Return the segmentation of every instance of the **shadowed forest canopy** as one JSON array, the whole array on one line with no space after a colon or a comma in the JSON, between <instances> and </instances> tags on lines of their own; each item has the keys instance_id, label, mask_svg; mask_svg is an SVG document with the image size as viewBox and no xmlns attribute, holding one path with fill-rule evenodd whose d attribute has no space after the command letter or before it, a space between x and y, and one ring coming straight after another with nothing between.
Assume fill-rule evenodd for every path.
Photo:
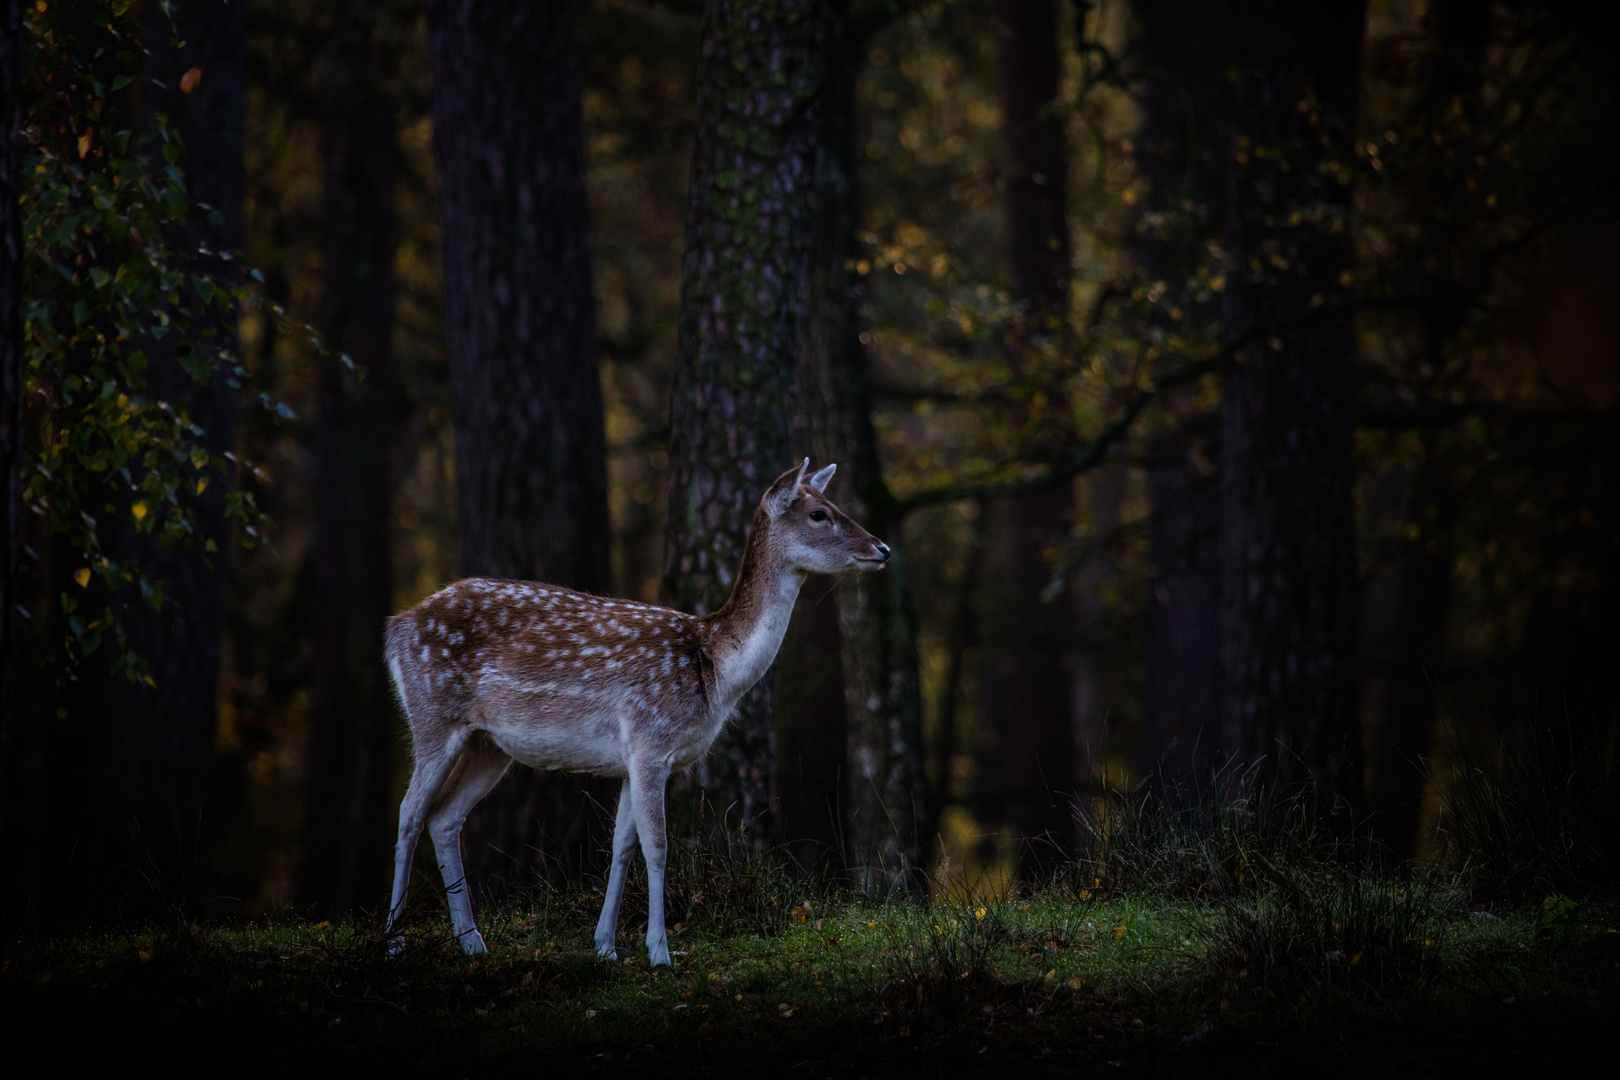
<instances>
[{"instance_id":1,"label":"shadowed forest canopy","mask_svg":"<svg viewBox=\"0 0 1620 1080\"><path fill-rule=\"evenodd\" d=\"M874 894L967 878L1037 881L1076 849L1106 791L1203 783L1215 769L1314 788L1364 821L1398 859L1437 852L1448 756L1476 746L1511 754L1553 727L1611 771L1620 742L1620 128L1615 14L1573 0L791 0L172 0L28 3L6 37L0 463L6 468L0 800L9 918L119 919L176 910L226 916L380 908L410 761L382 657L383 619L465 575L524 577L706 613L728 596L754 504L770 480L805 455L841 466L827 495L897 552L883 575L807 582L781 654L708 759L671 783L678 829L714 827ZM464 843L475 884L493 893L601 862L617 785L514 768L469 823Z\"/></svg>"}]
</instances>

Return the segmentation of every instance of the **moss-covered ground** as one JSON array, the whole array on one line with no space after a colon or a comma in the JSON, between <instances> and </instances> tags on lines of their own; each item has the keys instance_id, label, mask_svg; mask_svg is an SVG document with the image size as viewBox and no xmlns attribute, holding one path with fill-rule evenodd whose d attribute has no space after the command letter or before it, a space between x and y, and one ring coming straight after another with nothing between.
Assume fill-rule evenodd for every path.
<instances>
[{"instance_id":1,"label":"moss-covered ground","mask_svg":"<svg viewBox=\"0 0 1620 1080\"><path fill-rule=\"evenodd\" d=\"M1235 905L1164 897L1094 898L1056 893L984 903L862 902L838 898L785 905L780 921L758 930L674 927L675 968L652 971L627 929L622 962L599 961L591 947L590 896L513 906L484 916L488 955L469 960L453 948L442 914L420 913L403 957L386 958L374 924L279 920L236 926L167 926L138 931L14 936L5 944L0 984L9 1045L47 1045L55 1068L145 1062L182 1074L569 1075L585 1072L726 1076L1235 1075L1610 1075L1620 1004L1620 903L1546 901L1492 912L1438 899L1397 930L1401 939L1344 952L1355 944L1265 916L1264 901Z\"/></svg>"}]
</instances>

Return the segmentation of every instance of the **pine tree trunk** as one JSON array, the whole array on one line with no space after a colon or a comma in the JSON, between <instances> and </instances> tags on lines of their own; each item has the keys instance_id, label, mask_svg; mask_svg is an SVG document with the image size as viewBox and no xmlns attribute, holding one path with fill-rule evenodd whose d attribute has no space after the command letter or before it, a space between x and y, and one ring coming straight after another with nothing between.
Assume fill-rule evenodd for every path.
<instances>
[{"instance_id":1,"label":"pine tree trunk","mask_svg":"<svg viewBox=\"0 0 1620 1080\"><path fill-rule=\"evenodd\" d=\"M581 77L573 40L573 5L490 0L431 0L428 6L434 148L439 177L462 565L469 575L537 580L602 593L610 586L610 533L606 493L605 442L583 168ZM547 857L572 858L585 852L598 816L589 801L612 803L611 785L516 767L473 813L467 830L468 869L474 880L488 886L532 879Z\"/></svg>"},{"instance_id":2,"label":"pine tree trunk","mask_svg":"<svg viewBox=\"0 0 1620 1080\"><path fill-rule=\"evenodd\" d=\"M1070 655L1075 638L1073 597L1042 597L1051 576L1050 554L1070 533L1074 509L1073 491L1066 487L992 508L990 556L986 565L985 645L981 649L980 699L983 721L999 746L995 756L1009 823L1022 840L1050 839L1065 847L1071 838L1076 756ZM1066 153L1060 106L1061 74L1054 0L999 0L996 13L1003 29L1000 52L1004 135L1007 143L1006 196L1013 295L1025 307L1028 336L1062 335L1069 285L1070 248L1066 212ZM1045 843L1020 843L1020 867L1034 873L1055 854ZM1015 367L1033 370L1022 355L1014 358Z\"/></svg>"},{"instance_id":3,"label":"pine tree trunk","mask_svg":"<svg viewBox=\"0 0 1620 1080\"><path fill-rule=\"evenodd\" d=\"M1416 852L1428 758L1434 748L1439 681L1452 598L1453 535L1458 497L1435 454L1434 441L1428 439L1407 493L1406 535L1396 565L1395 628L1389 639L1394 648L1383 674L1367 680L1370 699L1383 701L1383 715L1371 747L1371 775L1366 804L1376 829L1392 855L1403 859ZM1440 0L1429 7L1428 20L1435 47L1420 105L1436 128L1457 121L1451 110L1461 106L1464 123L1472 123L1480 102L1480 62L1490 36L1490 11L1465 0ZM1422 311L1424 357L1433 370L1443 369L1445 347L1460 331L1465 309L1455 301L1427 304ZM1414 204L1445 205L1448 185L1441 177L1418 178ZM1455 287L1448 267L1437 267L1421 289L1429 297L1445 297Z\"/></svg>"},{"instance_id":4,"label":"pine tree trunk","mask_svg":"<svg viewBox=\"0 0 1620 1080\"><path fill-rule=\"evenodd\" d=\"M1219 542L1220 499L1217 483L1189 461L1184 438L1175 435L1163 441L1149 469L1150 527L1148 558L1153 571L1146 598L1143 704L1140 763L1144 775L1161 777L1171 786L1202 779L1207 767L1218 759L1221 745Z\"/></svg>"},{"instance_id":5,"label":"pine tree trunk","mask_svg":"<svg viewBox=\"0 0 1620 1080\"><path fill-rule=\"evenodd\" d=\"M681 315L671 407L670 483L663 584L665 601L696 614L716 610L729 595L753 511L768 483L790 464L794 409L794 359L802 321L802 286L811 231L818 95L823 92L820 4L812 0L709 0L704 17L698 87L698 118L689 195ZM771 834L768 811L774 762L772 713L777 690L774 669L746 695L700 768L700 780L734 829L741 823L759 845Z\"/></svg>"},{"instance_id":6,"label":"pine tree trunk","mask_svg":"<svg viewBox=\"0 0 1620 1080\"><path fill-rule=\"evenodd\" d=\"M388 457L393 395L391 334L394 328L396 227L394 193L400 167L392 98L381 90L389 74L369 22L351 18L336 31L323 84L322 145L326 240L321 325L327 347L351 355L363 379L328 361L320 371L320 412L316 426L316 527L313 605L314 680L299 892L302 905L336 913L377 899L392 862L392 782L396 737L395 712L382 655L383 622L392 611L392 576L388 528L394 470Z\"/></svg>"},{"instance_id":7,"label":"pine tree trunk","mask_svg":"<svg viewBox=\"0 0 1620 1080\"><path fill-rule=\"evenodd\" d=\"M857 334L858 280L847 268L859 219L854 148L854 97L857 60L841 5L831 5L823 17L823 49L827 70L819 107L814 185L816 207L805 286L805 317L799 352L799 428L807 450L815 462L840 464L830 497L894 551L890 567L876 575L844 575L835 585L843 690L847 800L842 840L843 860L857 888L881 894L896 885L912 889L919 860L919 827L926 827L920 698L914 630L907 600L899 514L883 479L872 422L865 359Z\"/></svg>"},{"instance_id":8,"label":"pine tree trunk","mask_svg":"<svg viewBox=\"0 0 1620 1080\"><path fill-rule=\"evenodd\" d=\"M1193 452L1202 442L1206 459L1218 456L1209 444L1214 419L1196 410L1193 394L1172 394L1167 405L1181 416L1181 425L1155 439L1149 471L1150 528L1148 553L1151 570L1145 616L1143 711L1138 764L1144 775L1162 776L1171 786L1188 781L1219 759L1221 748L1219 493L1206 461ZM1224 202L1220 110L1230 22L1223 5L1194 0L1138 0L1135 6L1143 87L1139 99L1141 119L1135 142L1137 167L1148 186L1141 204L1144 214L1183 214L1190 207L1197 218L1218 229ZM1183 283L1202 257L1205 228L1157 230L1149 227L1138 232L1137 253L1148 280Z\"/></svg>"},{"instance_id":9,"label":"pine tree trunk","mask_svg":"<svg viewBox=\"0 0 1620 1080\"><path fill-rule=\"evenodd\" d=\"M1392 662L1383 681L1384 715L1372 750L1371 779L1366 806L1375 828L1393 857L1408 858L1415 852L1427 770L1426 761L1433 749L1439 669L1442 662L1452 595L1451 513L1454 501L1444 487L1446 481L1427 467L1419 474L1412 500L1416 512L1411 523L1418 538L1404 543L1396 568L1398 597L1395 607Z\"/></svg>"},{"instance_id":10,"label":"pine tree trunk","mask_svg":"<svg viewBox=\"0 0 1620 1080\"><path fill-rule=\"evenodd\" d=\"M1232 283L1224 295L1223 324L1227 341L1242 346L1223 383L1221 462L1224 728L1226 749L1240 762L1263 762L1263 774L1281 780L1313 779L1326 789L1353 796L1358 789L1355 661L1357 600L1352 507L1352 332L1338 279L1349 264L1348 239L1334 214L1348 205L1349 189L1318 164L1348 157L1354 126L1365 9L1359 0L1303 5L1254 0L1238 6L1233 50L1226 225L1234 260ZM1305 211L1293 226L1285 224L1295 209Z\"/></svg>"},{"instance_id":11,"label":"pine tree trunk","mask_svg":"<svg viewBox=\"0 0 1620 1080\"><path fill-rule=\"evenodd\" d=\"M779 692L775 718L775 774L773 780L774 841L784 845L803 869L818 877L839 871L843 865L843 813L847 804L846 779L845 683L841 663L836 581L814 576L805 584L778 657Z\"/></svg>"}]
</instances>

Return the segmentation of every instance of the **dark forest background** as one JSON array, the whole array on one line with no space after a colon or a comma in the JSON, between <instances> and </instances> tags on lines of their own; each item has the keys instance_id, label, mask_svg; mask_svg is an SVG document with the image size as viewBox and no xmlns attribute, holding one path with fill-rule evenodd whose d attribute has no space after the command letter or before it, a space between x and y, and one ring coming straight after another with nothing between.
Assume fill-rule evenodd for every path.
<instances>
[{"instance_id":1,"label":"dark forest background","mask_svg":"<svg viewBox=\"0 0 1620 1080\"><path fill-rule=\"evenodd\" d=\"M937 876L1036 877L1062 857L1104 789L1200 783L1218 768L1313 784L1403 859L1435 849L1447 762L1466 746L1509 757L1549 728L1597 769L1614 767L1620 699L1620 166L1613 13L1565 0L1323 2L696 0L70 3L6 5L4 364L0 437L8 471L3 804L6 903L17 920L131 917L174 906L221 916L379 907L408 753L381 661L381 620L464 574L529 577L706 612L725 600L752 504L799 455L841 465L830 496L899 553L882 579L808 584L774 674L749 695L707 762L672 785L753 843L877 890L917 865ZM69 388L101 309L40 299L106 279L120 231L48 232L122 162L183 185L187 202L161 234L181 266L239 251L208 274L238 295L211 315L181 278L142 310L150 363L93 401L149 396L186 415L203 462L163 521L191 522L159 544L140 477L65 447L68 432L115 423ZM599 859L612 787L515 771L468 822L468 869L492 891ZM119 131L174 131L173 155L113 137ZM211 341L224 366L194 370L187 340ZM96 241L54 263L69 233ZM185 334L151 331L172 308Z\"/></svg>"}]
</instances>

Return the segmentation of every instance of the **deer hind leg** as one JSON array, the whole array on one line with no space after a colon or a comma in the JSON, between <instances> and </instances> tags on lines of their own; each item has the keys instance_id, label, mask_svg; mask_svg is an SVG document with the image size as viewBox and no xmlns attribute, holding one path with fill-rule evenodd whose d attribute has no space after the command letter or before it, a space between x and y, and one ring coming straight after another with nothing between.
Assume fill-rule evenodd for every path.
<instances>
[{"instance_id":1,"label":"deer hind leg","mask_svg":"<svg viewBox=\"0 0 1620 1080\"><path fill-rule=\"evenodd\" d=\"M436 745L419 741L414 748L416 756L411 780L400 808L393 889L387 925L390 953L398 953L403 946L403 936L395 929L403 916L407 900L414 853L429 811L436 802L440 791L456 762L465 741L464 737L450 739Z\"/></svg>"},{"instance_id":2,"label":"deer hind leg","mask_svg":"<svg viewBox=\"0 0 1620 1080\"><path fill-rule=\"evenodd\" d=\"M458 760L429 816L428 830L434 844L444 881L453 927L457 939L467 954L480 954L486 952L486 945L475 924L470 892L463 865L460 846L461 831L470 810L496 786L512 760L483 736L473 736Z\"/></svg>"},{"instance_id":3,"label":"deer hind leg","mask_svg":"<svg viewBox=\"0 0 1620 1080\"><path fill-rule=\"evenodd\" d=\"M665 874L667 863L667 838L665 808L665 789L670 770L665 762L632 763L629 785L634 801L634 815L648 874L649 907L647 945L650 963L656 966L669 966L671 959L665 924L664 901Z\"/></svg>"},{"instance_id":4,"label":"deer hind leg","mask_svg":"<svg viewBox=\"0 0 1620 1080\"><path fill-rule=\"evenodd\" d=\"M637 828L634 810L635 803L631 783L627 778L622 784L617 808L612 847L612 861L604 904L595 933L595 944L599 957L617 959L616 934L624 883L637 840Z\"/></svg>"}]
</instances>

